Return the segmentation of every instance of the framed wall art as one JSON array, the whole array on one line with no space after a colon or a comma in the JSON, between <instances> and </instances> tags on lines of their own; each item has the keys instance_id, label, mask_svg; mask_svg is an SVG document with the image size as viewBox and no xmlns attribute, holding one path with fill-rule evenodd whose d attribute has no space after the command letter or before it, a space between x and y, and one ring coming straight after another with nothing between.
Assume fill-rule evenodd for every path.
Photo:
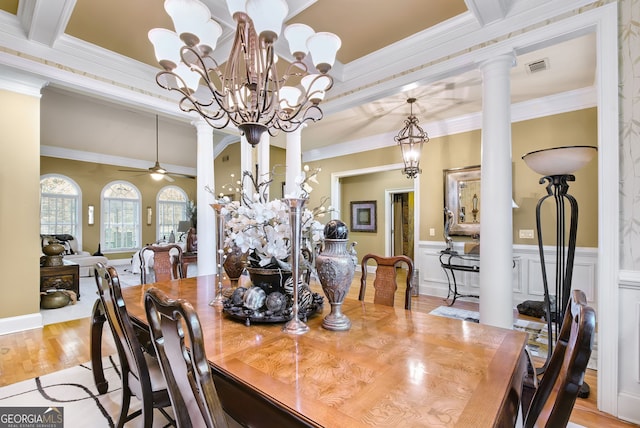
<instances>
[{"instance_id":1,"label":"framed wall art","mask_svg":"<svg viewBox=\"0 0 640 428\"><path fill-rule=\"evenodd\" d=\"M377 232L376 217L377 217L376 206L377 201L353 201L350 203L351 209L351 231L356 232L370 232L374 233Z\"/></svg>"}]
</instances>

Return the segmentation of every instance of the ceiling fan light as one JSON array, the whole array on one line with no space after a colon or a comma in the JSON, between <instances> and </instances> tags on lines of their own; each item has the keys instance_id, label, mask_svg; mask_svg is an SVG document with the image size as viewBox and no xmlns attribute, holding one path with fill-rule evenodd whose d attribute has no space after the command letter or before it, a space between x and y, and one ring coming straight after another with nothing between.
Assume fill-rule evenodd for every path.
<instances>
[{"instance_id":1,"label":"ceiling fan light","mask_svg":"<svg viewBox=\"0 0 640 428\"><path fill-rule=\"evenodd\" d=\"M173 21L175 32L184 40L183 34L194 34L193 29L199 27L211 18L211 13L207 6L199 0L165 0L164 6L166 11Z\"/></svg>"},{"instance_id":2,"label":"ceiling fan light","mask_svg":"<svg viewBox=\"0 0 640 428\"><path fill-rule=\"evenodd\" d=\"M155 172L150 174L152 179L155 181L159 181L163 179L164 177L164 175L160 173Z\"/></svg>"},{"instance_id":3,"label":"ceiling fan light","mask_svg":"<svg viewBox=\"0 0 640 428\"><path fill-rule=\"evenodd\" d=\"M284 20L288 13L288 6L285 0L247 0L246 5L247 14L251 17L256 32L260 37L264 37L269 42L273 42L279 37Z\"/></svg>"},{"instance_id":4,"label":"ceiling fan light","mask_svg":"<svg viewBox=\"0 0 640 428\"><path fill-rule=\"evenodd\" d=\"M307 41L307 46L313 60L314 66L323 74L329 72L335 61L337 52L341 46L341 39L335 34L327 32L318 32L311 36Z\"/></svg>"},{"instance_id":5,"label":"ceiling fan light","mask_svg":"<svg viewBox=\"0 0 640 428\"><path fill-rule=\"evenodd\" d=\"M155 55L157 60L165 69L172 70L180 63L180 50L183 45L183 43L175 32L162 28L156 28L148 31L148 37L154 48Z\"/></svg>"},{"instance_id":6,"label":"ceiling fan light","mask_svg":"<svg viewBox=\"0 0 640 428\"><path fill-rule=\"evenodd\" d=\"M288 42L291 54L297 59L300 60L309 52L307 45L307 40L316 33L310 26L298 23L296 24L292 24L287 26L284 31L284 35Z\"/></svg>"}]
</instances>

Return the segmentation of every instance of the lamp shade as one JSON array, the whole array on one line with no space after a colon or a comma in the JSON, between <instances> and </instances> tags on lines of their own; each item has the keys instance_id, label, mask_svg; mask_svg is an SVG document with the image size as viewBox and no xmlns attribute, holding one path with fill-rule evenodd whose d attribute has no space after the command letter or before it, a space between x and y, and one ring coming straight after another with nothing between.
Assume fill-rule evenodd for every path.
<instances>
[{"instance_id":1,"label":"lamp shade","mask_svg":"<svg viewBox=\"0 0 640 428\"><path fill-rule=\"evenodd\" d=\"M169 30L161 28L156 28L148 31L148 38L153 45L156 58L160 64L167 65L165 68L173 69L181 62L180 54L180 50L183 44L178 35L175 33Z\"/></svg>"},{"instance_id":2,"label":"lamp shade","mask_svg":"<svg viewBox=\"0 0 640 428\"><path fill-rule=\"evenodd\" d=\"M299 53L303 56L308 53L307 40L315 33L313 29L307 25L297 23L299 24L292 24L287 26L284 31L284 35L288 42L291 54L296 58Z\"/></svg>"},{"instance_id":3,"label":"lamp shade","mask_svg":"<svg viewBox=\"0 0 640 428\"><path fill-rule=\"evenodd\" d=\"M246 4L247 13L252 19L256 33L260 36L264 36L270 33L274 33L277 38L280 34L284 20L288 12L288 4L283 0L248 0Z\"/></svg>"},{"instance_id":4,"label":"lamp shade","mask_svg":"<svg viewBox=\"0 0 640 428\"><path fill-rule=\"evenodd\" d=\"M284 86L280 88L279 95L280 107L284 110L293 109L299 105L299 100L301 93L300 89L294 87L288 86Z\"/></svg>"},{"instance_id":5,"label":"lamp shade","mask_svg":"<svg viewBox=\"0 0 640 428\"><path fill-rule=\"evenodd\" d=\"M176 33L180 35L184 33L193 33L193 28L200 26L211 18L211 13L207 6L198 0L166 0L164 6L167 13L172 19Z\"/></svg>"},{"instance_id":6,"label":"lamp shade","mask_svg":"<svg viewBox=\"0 0 640 428\"><path fill-rule=\"evenodd\" d=\"M312 57L314 65L321 73L326 73L333 65L335 61L337 52L341 46L341 39L335 34L327 32L318 32L311 36L307 41L307 45Z\"/></svg>"},{"instance_id":7,"label":"lamp shade","mask_svg":"<svg viewBox=\"0 0 640 428\"><path fill-rule=\"evenodd\" d=\"M522 156L527 166L537 173L544 176L565 175L571 174L585 166L593 157L597 151L597 147L591 146L563 146L533 151Z\"/></svg>"},{"instance_id":8,"label":"lamp shade","mask_svg":"<svg viewBox=\"0 0 640 428\"><path fill-rule=\"evenodd\" d=\"M331 84L331 80L329 77L319 74L311 74L306 76L301 79L301 86L305 89L306 93L309 97L309 99L315 102L318 102L324 99L325 91L329 88Z\"/></svg>"},{"instance_id":9,"label":"lamp shade","mask_svg":"<svg viewBox=\"0 0 640 428\"><path fill-rule=\"evenodd\" d=\"M207 48L211 51L215 50L217 43L218 39L222 33L222 27L215 21L210 19L200 24L194 26L194 32L200 41L199 45L203 48Z\"/></svg>"},{"instance_id":10,"label":"lamp shade","mask_svg":"<svg viewBox=\"0 0 640 428\"><path fill-rule=\"evenodd\" d=\"M246 13L246 0L227 0L226 2L230 15L233 17L234 14L238 12L242 13Z\"/></svg>"}]
</instances>

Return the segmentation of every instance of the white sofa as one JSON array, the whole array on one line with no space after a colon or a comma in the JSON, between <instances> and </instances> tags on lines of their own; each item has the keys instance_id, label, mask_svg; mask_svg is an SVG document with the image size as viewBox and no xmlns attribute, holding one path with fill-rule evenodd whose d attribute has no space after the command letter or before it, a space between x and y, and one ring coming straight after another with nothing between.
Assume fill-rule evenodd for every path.
<instances>
[{"instance_id":1,"label":"white sofa","mask_svg":"<svg viewBox=\"0 0 640 428\"><path fill-rule=\"evenodd\" d=\"M49 244L50 240L56 238L66 249L63 255L63 259L79 264L79 275L82 277L89 277L94 275L94 265L99 262L106 264L108 264L108 259L103 256L94 256L86 251L79 250L77 241L72 235L55 235L51 236L45 235L41 235L41 248Z\"/></svg>"}]
</instances>

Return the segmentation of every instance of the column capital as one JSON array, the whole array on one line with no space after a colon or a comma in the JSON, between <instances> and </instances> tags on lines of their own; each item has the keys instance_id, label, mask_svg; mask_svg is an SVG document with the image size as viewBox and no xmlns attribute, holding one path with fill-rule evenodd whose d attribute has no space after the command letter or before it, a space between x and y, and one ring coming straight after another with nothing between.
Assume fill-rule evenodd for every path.
<instances>
[{"instance_id":1,"label":"column capital","mask_svg":"<svg viewBox=\"0 0 640 428\"><path fill-rule=\"evenodd\" d=\"M511 50L509 50L478 62L478 66L481 70L485 70L493 66L505 66L508 68L514 67L516 65L517 61L515 53Z\"/></svg>"}]
</instances>

